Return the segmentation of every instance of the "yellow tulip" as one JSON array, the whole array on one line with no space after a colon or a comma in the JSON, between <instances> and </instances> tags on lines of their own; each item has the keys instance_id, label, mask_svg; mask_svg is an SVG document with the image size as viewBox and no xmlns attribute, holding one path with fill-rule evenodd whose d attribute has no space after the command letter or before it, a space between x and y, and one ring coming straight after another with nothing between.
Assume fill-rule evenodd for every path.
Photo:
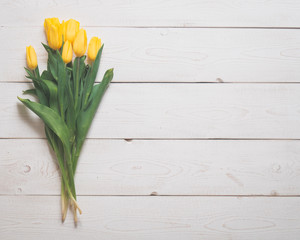
<instances>
[{"instance_id":1,"label":"yellow tulip","mask_svg":"<svg viewBox=\"0 0 300 240\"><path fill-rule=\"evenodd\" d=\"M70 41L67 40L64 44L63 47L62 58L63 60L66 64L72 61L73 53L72 49L72 45Z\"/></svg>"},{"instance_id":2,"label":"yellow tulip","mask_svg":"<svg viewBox=\"0 0 300 240\"><path fill-rule=\"evenodd\" d=\"M50 34L48 34L50 27L52 24L57 25L61 24L60 23L58 18L47 18L46 20L45 18L44 24L44 28L46 33L47 39L48 41L48 35Z\"/></svg>"},{"instance_id":3,"label":"yellow tulip","mask_svg":"<svg viewBox=\"0 0 300 240\"><path fill-rule=\"evenodd\" d=\"M32 46L28 46L27 48L26 46L26 58L28 67L32 70L34 70L37 66L38 65L37 62L37 56L35 51L33 47Z\"/></svg>"},{"instance_id":4,"label":"yellow tulip","mask_svg":"<svg viewBox=\"0 0 300 240\"><path fill-rule=\"evenodd\" d=\"M65 22L65 30L63 32L64 36L64 40L67 41L67 40L73 43L77 33L78 33L80 24L79 22L73 19L71 19Z\"/></svg>"},{"instance_id":5,"label":"yellow tulip","mask_svg":"<svg viewBox=\"0 0 300 240\"><path fill-rule=\"evenodd\" d=\"M53 24L55 25L59 25L60 23L58 18L47 18L46 20L45 18L44 24L44 28L47 35L48 38L48 34L49 26Z\"/></svg>"},{"instance_id":6,"label":"yellow tulip","mask_svg":"<svg viewBox=\"0 0 300 240\"><path fill-rule=\"evenodd\" d=\"M49 19L45 19L44 25L47 37L48 43L51 48L55 50L59 49L62 45L62 31L63 25L59 22L58 18L47 18Z\"/></svg>"},{"instance_id":7,"label":"yellow tulip","mask_svg":"<svg viewBox=\"0 0 300 240\"><path fill-rule=\"evenodd\" d=\"M101 39L97 37L93 37L90 41L88 47L88 55L89 59L93 61L95 60L99 50L101 46Z\"/></svg>"},{"instance_id":8,"label":"yellow tulip","mask_svg":"<svg viewBox=\"0 0 300 240\"><path fill-rule=\"evenodd\" d=\"M73 48L74 52L77 57L81 57L85 54L87 46L87 40L86 31L84 29L80 29L77 34L74 40L73 44Z\"/></svg>"}]
</instances>

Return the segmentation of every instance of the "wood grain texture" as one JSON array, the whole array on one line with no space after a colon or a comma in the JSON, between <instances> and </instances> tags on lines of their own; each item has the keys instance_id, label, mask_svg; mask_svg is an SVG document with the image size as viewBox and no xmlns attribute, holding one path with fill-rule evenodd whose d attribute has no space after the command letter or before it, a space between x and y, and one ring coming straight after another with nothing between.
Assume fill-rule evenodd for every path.
<instances>
[{"instance_id":1,"label":"wood grain texture","mask_svg":"<svg viewBox=\"0 0 300 240\"><path fill-rule=\"evenodd\" d=\"M60 221L60 198L55 196L40 197L14 197L0 196L0 203L2 207L0 235L1 239L12 240L21 238L25 240L46 239L106 239L110 240L119 239L129 240L136 239L150 240L155 239L171 239L178 240L187 239L191 240L206 239L224 239L249 240L254 238L260 240L273 239L271 240L293 239L300 234L300 218L299 214L300 208L300 199L295 197L289 198L251 198L219 197L215 198L207 197L101 197L90 196L77 198L83 211L77 228L75 228L70 213L64 225Z\"/></svg>"},{"instance_id":2,"label":"wood grain texture","mask_svg":"<svg viewBox=\"0 0 300 240\"><path fill-rule=\"evenodd\" d=\"M112 0L108 1L88 0L41 1L35 0L0 1L0 50L1 54L0 97L0 239L40 239L171 240L228 240L283 240L298 239L300 232L300 84L300 13L299 0L254 1L234 0ZM63 225L60 221L60 178L57 166L46 142L41 121L17 101L16 96L31 86L24 76L25 47L32 44L37 50L40 68L45 69L46 55L40 44L45 41L42 25L45 17L75 18L86 28L89 40L92 36L101 36L105 46L98 82L106 69L115 67L115 77L96 116L82 153L76 177L79 204L83 211L78 227L74 227L71 213Z\"/></svg>"},{"instance_id":3,"label":"wood grain texture","mask_svg":"<svg viewBox=\"0 0 300 240\"><path fill-rule=\"evenodd\" d=\"M286 195L300 195L300 141L240 141L220 140L216 141L198 140L136 140L132 141L89 139L84 146L76 176L77 195L84 195L267 195L271 196ZM60 177L53 154L51 157L46 140L38 139L1 139L0 144L0 177L0 195L14 194L21 195L60 195Z\"/></svg>"},{"instance_id":4,"label":"wood grain texture","mask_svg":"<svg viewBox=\"0 0 300 240\"><path fill-rule=\"evenodd\" d=\"M212 0L208 1L202 0L154 0L150 1L144 0L112 0L108 1L86 0L74 1L70 0L62 1L43 1L33 0L17 1L1 0L0 17L0 22L2 26L36 26L43 21L45 17L51 17L55 16L66 19L71 18L77 18L83 25L90 26L154 26L163 27L167 26L182 27L299 27L300 18L299 14L300 2L296 0L283 0L271 1L257 0L253 1L235 0Z\"/></svg>"},{"instance_id":5,"label":"wood grain texture","mask_svg":"<svg viewBox=\"0 0 300 240\"><path fill-rule=\"evenodd\" d=\"M300 139L300 84L294 84L162 84L116 84L110 86L94 119L88 137L92 138L186 138L190 139L197 138L277 138ZM3 115L0 119L0 138L39 138L44 137L42 123L35 115L18 102L16 96L22 96L22 91L30 87L29 83L20 84L16 83L0 83L0 111Z\"/></svg>"},{"instance_id":6,"label":"wood grain texture","mask_svg":"<svg viewBox=\"0 0 300 240\"><path fill-rule=\"evenodd\" d=\"M115 67L115 77L112 81L121 82L300 82L300 31L293 29L280 30L276 29L175 29L135 28L110 28L88 27L87 32L89 40L92 36L100 36L105 45L98 81L101 81L101 76L106 69ZM47 55L40 42L46 42L41 23L39 27L33 27L18 28L4 27L0 29L0 51L2 55L0 62L2 68L0 82L15 82L28 81L23 67L26 66L25 57L25 46L32 45L37 49L40 70L46 69Z\"/></svg>"}]
</instances>

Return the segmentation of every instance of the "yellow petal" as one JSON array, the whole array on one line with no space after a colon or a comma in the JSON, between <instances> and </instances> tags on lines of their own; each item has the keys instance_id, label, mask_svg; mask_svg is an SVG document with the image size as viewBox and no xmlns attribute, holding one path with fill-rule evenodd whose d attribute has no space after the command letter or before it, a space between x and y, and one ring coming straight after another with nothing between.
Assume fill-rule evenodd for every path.
<instances>
[{"instance_id":1,"label":"yellow petal","mask_svg":"<svg viewBox=\"0 0 300 240\"><path fill-rule=\"evenodd\" d=\"M33 47L32 46L28 46L27 48L26 46L26 58L28 67L33 70L37 67L37 56L35 51Z\"/></svg>"},{"instance_id":2,"label":"yellow petal","mask_svg":"<svg viewBox=\"0 0 300 240\"><path fill-rule=\"evenodd\" d=\"M62 57L63 61L66 63L68 63L72 61L73 53L72 49L72 45L70 41L67 40L64 44L63 48Z\"/></svg>"},{"instance_id":3,"label":"yellow petal","mask_svg":"<svg viewBox=\"0 0 300 240\"><path fill-rule=\"evenodd\" d=\"M74 40L73 45L73 49L76 56L79 57L83 56L85 54L87 46L87 40L86 31L84 29L80 29L77 34Z\"/></svg>"},{"instance_id":4,"label":"yellow petal","mask_svg":"<svg viewBox=\"0 0 300 240\"><path fill-rule=\"evenodd\" d=\"M93 37L90 41L88 47L88 55L89 59L93 61L95 60L99 50L101 46L101 39L97 37Z\"/></svg>"},{"instance_id":5,"label":"yellow petal","mask_svg":"<svg viewBox=\"0 0 300 240\"><path fill-rule=\"evenodd\" d=\"M47 35L47 39L49 46L55 50L60 48L62 44L62 31L63 25L61 24L60 23L58 18L46 18L44 24L45 30Z\"/></svg>"},{"instance_id":6,"label":"yellow petal","mask_svg":"<svg viewBox=\"0 0 300 240\"><path fill-rule=\"evenodd\" d=\"M73 19L71 19L66 22L65 35L65 40L69 40L72 44L73 43L77 33L78 33L80 24L79 23L79 22Z\"/></svg>"},{"instance_id":7,"label":"yellow petal","mask_svg":"<svg viewBox=\"0 0 300 240\"><path fill-rule=\"evenodd\" d=\"M47 36L47 40L48 40L48 36L49 30L51 25L59 25L60 23L59 24L59 19L57 18L46 18L44 22L44 28Z\"/></svg>"},{"instance_id":8,"label":"yellow petal","mask_svg":"<svg viewBox=\"0 0 300 240\"><path fill-rule=\"evenodd\" d=\"M57 26L55 25L51 25L49 31L49 36L48 43L51 48L55 50L59 49L62 45L62 29L61 25Z\"/></svg>"}]
</instances>

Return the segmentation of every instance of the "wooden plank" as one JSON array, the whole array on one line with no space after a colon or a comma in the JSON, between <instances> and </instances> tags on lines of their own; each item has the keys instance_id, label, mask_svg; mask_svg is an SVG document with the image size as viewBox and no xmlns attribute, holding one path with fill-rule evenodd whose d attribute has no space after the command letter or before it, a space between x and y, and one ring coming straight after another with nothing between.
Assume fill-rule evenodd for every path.
<instances>
[{"instance_id":1,"label":"wooden plank","mask_svg":"<svg viewBox=\"0 0 300 240\"><path fill-rule=\"evenodd\" d=\"M300 139L300 84L294 84L162 84L116 84L110 86L96 115L88 135L89 138L219 138L277 138ZM15 96L22 96L22 91L30 87L28 83L1 83L0 88L0 111L2 115L0 119L0 138L39 138L44 137L41 121L31 112L18 102Z\"/></svg>"},{"instance_id":2,"label":"wooden plank","mask_svg":"<svg viewBox=\"0 0 300 240\"><path fill-rule=\"evenodd\" d=\"M194 140L134 140L129 142L122 140L109 140L89 139L84 146L76 176L77 195L273 195L300 195L300 141L240 141L220 140L216 141ZM0 194L39 195L60 194L60 177L55 161L55 157L50 153L46 140L38 139L1 139L0 144L0 177Z\"/></svg>"},{"instance_id":3,"label":"wooden plank","mask_svg":"<svg viewBox=\"0 0 300 240\"><path fill-rule=\"evenodd\" d=\"M284 30L270 29L184 29L114 28L104 28L94 27L87 28L88 38L95 35L102 37L105 47L98 82L106 69L115 67L115 77L113 81L120 82L299 82L300 76L300 53L299 49L300 41L300 32L295 29ZM0 77L1 82L12 82L29 81L24 77L25 73L23 66L26 66L25 57L25 46L33 45L37 50L40 69L46 69L47 54L40 43L46 41L42 27L28 28L5 28L0 29L0 44L2 73Z\"/></svg>"},{"instance_id":4,"label":"wooden plank","mask_svg":"<svg viewBox=\"0 0 300 240\"><path fill-rule=\"evenodd\" d=\"M214 0L210 1L200 0L175 0L169 1L153 0L150 2L146 0L123 1L123 0L98 1L94 0L76 1L40 1L36 0L14 1L1 0L0 17L1 26L36 26L43 23L44 18L56 16L62 19L77 18L83 25L90 26L155 26L164 27L168 26L181 27L299 27L300 18L299 13L300 3L296 0L288 0L267 1L259 0L255 1L231 0Z\"/></svg>"},{"instance_id":5,"label":"wooden plank","mask_svg":"<svg viewBox=\"0 0 300 240\"><path fill-rule=\"evenodd\" d=\"M84 213L79 217L79 224L75 229L72 218L72 214L68 214L65 224L60 223L60 200L59 196L31 197L0 196L1 216L0 221L1 225L0 232L1 239L22 239L26 240L43 239L107 239L111 240L118 239L136 239L140 240L161 239L172 239L176 240L187 239L195 240L202 239L228 239L249 240L254 238L259 240L266 239L278 240L283 239L297 239L300 233L299 224L300 199L295 197L283 198L253 198L219 197L98 197L94 196L84 197L79 197L78 201Z\"/></svg>"}]
</instances>

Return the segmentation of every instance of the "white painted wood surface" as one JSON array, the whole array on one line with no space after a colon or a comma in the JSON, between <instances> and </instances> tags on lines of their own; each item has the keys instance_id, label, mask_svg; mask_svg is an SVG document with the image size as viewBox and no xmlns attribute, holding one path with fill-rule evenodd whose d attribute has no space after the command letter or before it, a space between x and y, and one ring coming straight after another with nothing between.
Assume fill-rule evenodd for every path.
<instances>
[{"instance_id":1,"label":"white painted wood surface","mask_svg":"<svg viewBox=\"0 0 300 240\"><path fill-rule=\"evenodd\" d=\"M300 195L300 140L280 140L269 141L261 140L131 140L87 139L80 160L76 177L77 195L230 195L265 195L269 196L288 195ZM60 195L59 173L52 155L48 154L49 149L45 139L1 139L0 146L3 150L0 156L0 175L5 181L0 182L0 195Z\"/></svg>"},{"instance_id":2,"label":"white painted wood surface","mask_svg":"<svg viewBox=\"0 0 300 240\"><path fill-rule=\"evenodd\" d=\"M170 26L183 27L300 27L300 18L299 14L300 2L297 0L278 0L274 1L256 0L247 1L243 0L171 0L154 0L150 1L146 0L111 0L107 1L89 0L78 0L75 4L73 0L55 1L24 0L20 1L1 0L0 17L1 26L39 26L45 17L50 17L57 16L63 19L74 18L78 19L85 26L94 26L143 27L147 26L162 27Z\"/></svg>"},{"instance_id":3,"label":"white painted wood surface","mask_svg":"<svg viewBox=\"0 0 300 240\"><path fill-rule=\"evenodd\" d=\"M100 70L101 76L105 70L114 66L115 70L115 77L114 82L251 82L299 82L300 76L299 70L300 48L300 33L298 29L240 29L204 28L127 28L87 27L88 37L99 35L105 44ZM40 69L46 69L47 54L40 42L46 42L42 26L18 28L12 27L4 27L0 29L0 51L2 55L0 65L8 64L15 67L14 71L8 68L1 69L3 73L0 77L0 82L14 82L29 81L24 76L25 55L24 46L32 44L37 52ZM97 81L101 81L100 76Z\"/></svg>"},{"instance_id":4,"label":"white painted wood surface","mask_svg":"<svg viewBox=\"0 0 300 240\"><path fill-rule=\"evenodd\" d=\"M94 138L188 138L271 138L300 139L300 84L208 84L140 83L136 84L124 83L117 83L110 86L93 121L88 137ZM12 100L21 95L22 91L30 87L29 83L2 83L0 88L3 93L0 97L0 108L4 115L0 120L0 136L6 138L37 138L44 137L42 124L40 120L20 103Z\"/></svg>"},{"instance_id":5,"label":"white painted wood surface","mask_svg":"<svg viewBox=\"0 0 300 240\"><path fill-rule=\"evenodd\" d=\"M53 1L26 0L22 1L0 0L0 150L0 239L137 239L141 240L222 239L260 239L267 240L297 239L300 233L300 180L300 29L300 2L296 0L256 1L232 0L167 0ZM83 214L76 229L70 213L64 225L60 221L60 177L54 158L47 145L40 120L18 102L15 96L22 96L22 91L31 87L24 75L25 57L25 47L31 44L36 48L41 69L45 68L46 56L39 42L45 41L42 25L45 17L77 18L87 30L88 37L96 35L101 37L105 45L100 75L108 68L115 67L115 77L98 111L82 153L76 176L76 185Z\"/></svg>"},{"instance_id":6,"label":"white painted wood surface","mask_svg":"<svg viewBox=\"0 0 300 240\"><path fill-rule=\"evenodd\" d=\"M177 240L188 239L194 240L203 239L232 239L236 240L243 239L257 239L261 240L270 239L274 240L295 239L300 233L299 227L300 223L300 199L295 197L278 197L274 198L258 197L251 198L245 197L137 197L99 197L91 196L78 198L84 211L76 230L69 214L65 224L60 223L60 209L59 204L60 200L58 196L22 196L16 197L0 196L0 204L3 208L0 220L2 239L23 239L27 236L34 240L45 239L111 239L115 240L122 239L146 240L159 239L173 239Z\"/></svg>"}]
</instances>

